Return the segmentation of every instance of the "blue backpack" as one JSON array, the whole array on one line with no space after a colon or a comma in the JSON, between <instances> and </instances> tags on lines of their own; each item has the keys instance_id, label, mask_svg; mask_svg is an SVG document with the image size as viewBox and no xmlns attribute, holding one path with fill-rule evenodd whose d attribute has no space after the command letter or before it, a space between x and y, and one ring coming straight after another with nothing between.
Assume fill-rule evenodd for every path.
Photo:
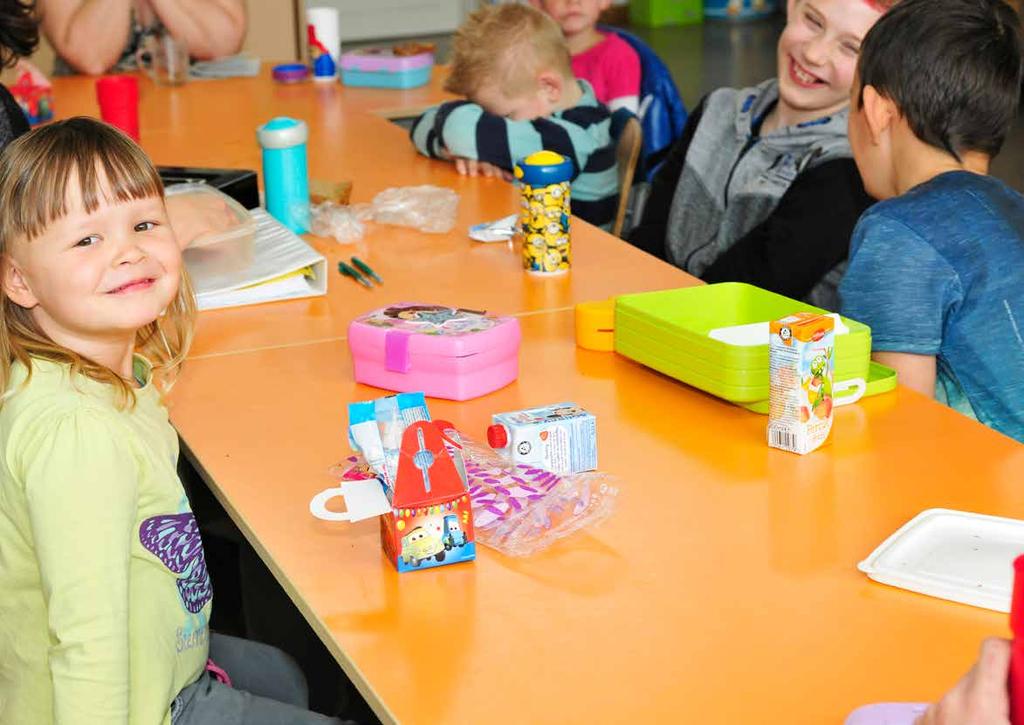
<instances>
[{"instance_id":1,"label":"blue backpack","mask_svg":"<svg viewBox=\"0 0 1024 725\"><path fill-rule=\"evenodd\" d=\"M644 42L632 34L617 28L601 26L600 31L615 33L628 43L638 54L641 66L641 84L639 104L641 125L643 132L643 172L639 176L646 180L651 180L661 160L675 141L681 136L688 114L669 70L657 54Z\"/></svg>"}]
</instances>

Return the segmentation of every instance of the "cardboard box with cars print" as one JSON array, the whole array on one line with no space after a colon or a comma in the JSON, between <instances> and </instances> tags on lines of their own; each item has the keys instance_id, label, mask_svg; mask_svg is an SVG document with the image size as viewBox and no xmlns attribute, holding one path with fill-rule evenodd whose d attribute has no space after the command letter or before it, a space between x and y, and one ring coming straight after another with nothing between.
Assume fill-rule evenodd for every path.
<instances>
[{"instance_id":1,"label":"cardboard box with cars print","mask_svg":"<svg viewBox=\"0 0 1024 725\"><path fill-rule=\"evenodd\" d=\"M391 512L380 517L382 544L386 555L395 565L399 572L403 572L472 560L475 556L472 507L465 484L448 450L458 443L450 440L447 445L439 425L423 420L410 426L404 431L397 477L391 503Z\"/></svg>"}]
</instances>

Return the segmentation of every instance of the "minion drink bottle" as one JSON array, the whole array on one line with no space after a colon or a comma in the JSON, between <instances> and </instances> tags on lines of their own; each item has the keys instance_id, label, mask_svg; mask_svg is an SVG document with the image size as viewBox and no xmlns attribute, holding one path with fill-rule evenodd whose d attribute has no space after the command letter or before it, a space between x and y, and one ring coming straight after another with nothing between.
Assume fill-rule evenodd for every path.
<instances>
[{"instance_id":1,"label":"minion drink bottle","mask_svg":"<svg viewBox=\"0 0 1024 725\"><path fill-rule=\"evenodd\" d=\"M515 165L514 174L520 185L521 193L520 225L522 232L524 268L528 271L541 274L559 274L569 269L571 262L570 239L570 183L574 169L572 160L557 153L545 150L527 156Z\"/></svg>"}]
</instances>

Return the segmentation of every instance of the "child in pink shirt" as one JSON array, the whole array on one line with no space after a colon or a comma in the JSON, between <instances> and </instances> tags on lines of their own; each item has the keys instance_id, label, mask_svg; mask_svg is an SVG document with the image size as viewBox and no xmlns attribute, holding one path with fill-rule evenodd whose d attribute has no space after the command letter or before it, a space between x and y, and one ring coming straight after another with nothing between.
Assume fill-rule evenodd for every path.
<instances>
[{"instance_id":1,"label":"child in pink shirt","mask_svg":"<svg viewBox=\"0 0 1024 725\"><path fill-rule=\"evenodd\" d=\"M572 57L572 68L576 77L588 81L592 86L597 98L611 109L626 108L634 113L638 112L641 78L640 60L635 50L624 40L614 33L605 34L597 30L596 25L599 15L610 6L611 0L530 0L534 5L551 16L561 27Z\"/></svg>"}]
</instances>

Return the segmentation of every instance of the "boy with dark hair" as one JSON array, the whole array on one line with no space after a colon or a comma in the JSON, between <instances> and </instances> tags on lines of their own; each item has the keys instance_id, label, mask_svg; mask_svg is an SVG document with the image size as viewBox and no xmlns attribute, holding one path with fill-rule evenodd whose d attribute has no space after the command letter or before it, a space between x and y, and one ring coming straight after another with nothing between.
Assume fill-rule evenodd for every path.
<instances>
[{"instance_id":1,"label":"boy with dark hair","mask_svg":"<svg viewBox=\"0 0 1024 725\"><path fill-rule=\"evenodd\" d=\"M882 200L863 215L853 233L850 266L840 288L843 314L872 326L874 358L897 369L902 384L941 401L1024 443L1024 197L987 174L990 160L999 151L1017 112L1022 66L1022 40L1018 15L1002 0L904 0L874 26L864 40L852 96L849 135L854 156L868 192Z\"/></svg>"}]
</instances>

